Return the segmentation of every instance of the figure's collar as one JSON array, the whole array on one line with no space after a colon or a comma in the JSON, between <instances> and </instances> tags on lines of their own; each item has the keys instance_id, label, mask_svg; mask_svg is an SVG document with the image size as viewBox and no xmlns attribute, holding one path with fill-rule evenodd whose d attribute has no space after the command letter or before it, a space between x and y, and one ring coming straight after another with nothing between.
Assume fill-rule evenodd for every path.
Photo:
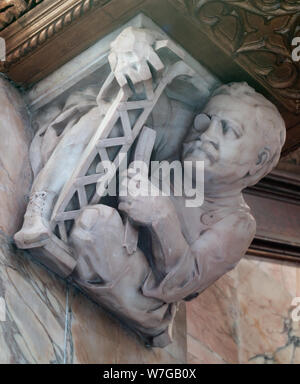
<instances>
[{"instance_id":1,"label":"figure's collar","mask_svg":"<svg viewBox=\"0 0 300 384\"><path fill-rule=\"evenodd\" d=\"M231 196L221 196L223 195L215 196L214 196L209 195L208 197L206 193L204 196L204 201L203 206L221 208L230 208L230 207L234 208L239 207L243 207L245 204L246 206L242 193L238 193Z\"/></svg>"},{"instance_id":2,"label":"figure's collar","mask_svg":"<svg viewBox=\"0 0 300 384\"><path fill-rule=\"evenodd\" d=\"M243 197L241 193L235 196L219 197L205 197L204 202L201 208L205 212L201 216L201 222L207 226L211 226L230 214L241 210L245 212L249 212L251 210L245 202Z\"/></svg>"}]
</instances>

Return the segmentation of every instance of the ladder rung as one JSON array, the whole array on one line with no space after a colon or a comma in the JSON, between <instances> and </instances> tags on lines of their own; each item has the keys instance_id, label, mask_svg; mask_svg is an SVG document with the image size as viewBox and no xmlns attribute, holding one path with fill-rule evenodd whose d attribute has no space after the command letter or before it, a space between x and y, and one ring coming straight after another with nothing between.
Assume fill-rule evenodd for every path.
<instances>
[{"instance_id":1,"label":"ladder rung","mask_svg":"<svg viewBox=\"0 0 300 384\"><path fill-rule=\"evenodd\" d=\"M106 173L102 173L100 174L96 174L84 176L77 179L75 184L77 188L81 187L82 186L88 185L100 182L102 178L106 175Z\"/></svg>"},{"instance_id":2,"label":"ladder rung","mask_svg":"<svg viewBox=\"0 0 300 384\"><path fill-rule=\"evenodd\" d=\"M102 148L118 146L123 145L127 143L127 141L125 137L119 137L117 138L103 139L99 141L97 145L97 149Z\"/></svg>"}]
</instances>

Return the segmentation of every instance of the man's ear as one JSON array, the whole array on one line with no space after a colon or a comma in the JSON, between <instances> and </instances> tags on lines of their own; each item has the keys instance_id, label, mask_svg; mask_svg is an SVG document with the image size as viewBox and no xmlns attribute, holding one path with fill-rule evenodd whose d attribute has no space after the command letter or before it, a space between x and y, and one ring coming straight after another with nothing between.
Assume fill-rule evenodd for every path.
<instances>
[{"instance_id":1,"label":"man's ear","mask_svg":"<svg viewBox=\"0 0 300 384\"><path fill-rule=\"evenodd\" d=\"M250 168L249 173L252 176L256 174L262 169L264 168L264 167L270 159L271 154L270 153L270 149L265 147L263 150L261 150L257 158L257 160L255 164Z\"/></svg>"}]
</instances>

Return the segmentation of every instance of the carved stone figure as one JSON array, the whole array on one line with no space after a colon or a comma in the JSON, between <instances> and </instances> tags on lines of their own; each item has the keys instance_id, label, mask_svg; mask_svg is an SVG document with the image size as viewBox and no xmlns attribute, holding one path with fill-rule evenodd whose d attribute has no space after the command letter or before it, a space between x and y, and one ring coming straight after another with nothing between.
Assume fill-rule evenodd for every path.
<instances>
[{"instance_id":1,"label":"carved stone figure","mask_svg":"<svg viewBox=\"0 0 300 384\"><path fill-rule=\"evenodd\" d=\"M32 144L31 157L35 178L22 229L14 237L19 248L45 248L52 258L53 266L63 263L75 283L95 300L115 314L143 337L149 345L162 347L170 343L172 322L176 312L176 306L179 301L192 299L236 265L246 252L255 234L255 221L243 198L242 189L261 180L277 164L285 137L284 122L275 106L245 83L224 85L217 89L200 114L193 100L197 94L197 85L192 72L180 62L174 63L181 55L180 50L155 32L131 28L124 30L112 45L109 60L112 71L97 97L95 88L87 88L84 92L70 95L63 109L52 108L41 126ZM84 187L97 183L101 174L101 160L116 158L116 145L122 146L122 151L134 154L131 146L144 125L154 130L154 136L145 136L147 144L153 139L152 159L192 161L194 169L187 177L193 180L198 160L204 161L204 204L200 207L186 208L185 196L148 196L136 195L129 186L129 196L120 196L106 204L100 195ZM158 54L158 48L169 48L174 52L170 55ZM78 193L79 209L75 202L74 191ZM132 248L123 239L133 238ZM65 223L74 218L73 227ZM100 162L95 161L96 154L100 155ZM70 252L72 261L65 261ZM138 234L138 246L134 246ZM179 83L172 81L179 77Z\"/></svg>"}]
</instances>

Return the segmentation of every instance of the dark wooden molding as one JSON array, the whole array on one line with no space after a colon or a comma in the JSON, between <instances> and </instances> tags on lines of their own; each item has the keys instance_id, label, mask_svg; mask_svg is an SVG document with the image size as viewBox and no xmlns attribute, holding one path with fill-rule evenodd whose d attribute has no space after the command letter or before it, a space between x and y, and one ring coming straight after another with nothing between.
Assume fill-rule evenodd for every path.
<instances>
[{"instance_id":1,"label":"dark wooden molding","mask_svg":"<svg viewBox=\"0 0 300 384\"><path fill-rule=\"evenodd\" d=\"M262 250L256 249L251 247L247 250L247 255L256 257L257 258L262 258L269 259L275 261L298 263L300 263L299 256L294 256L287 254L277 253L270 251L266 250Z\"/></svg>"},{"instance_id":2,"label":"dark wooden molding","mask_svg":"<svg viewBox=\"0 0 300 384\"><path fill-rule=\"evenodd\" d=\"M284 156L296 150L300 147L300 121L293 125L288 126L289 120L284 120L286 121L287 129L287 135L285 144L282 153L283 157Z\"/></svg>"},{"instance_id":3,"label":"dark wooden molding","mask_svg":"<svg viewBox=\"0 0 300 384\"><path fill-rule=\"evenodd\" d=\"M28 88L45 77L90 46L102 37L139 12L138 8L145 0L89 0L44 0L40 5L24 15L12 24L0 32L0 36L6 40L6 61L0 64L0 72L4 73L18 85Z\"/></svg>"},{"instance_id":4,"label":"dark wooden molding","mask_svg":"<svg viewBox=\"0 0 300 384\"><path fill-rule=\"evenodd\" d=\"M279 200L285 202L291 203L296 205L300 205L300 175L291 173L284 171L279 170L275 170L267 176L254 186L246 189L246 193L271 199Z\"/></svg>"},{"instance_id":5,"label":"dark wooden molding","mask_svg":"<svg viewBox=\"0 0 300 384\"><path fill-rule=\"evenodd\" d=\"M38 49L43 44L65 29L69 25L73 23L97 6L102 6L110 1L108 0L87 0L71 1L67 0L63 2L55 0L50 4L46 0L42 7L39 7L36 11L39 21L40 21L42 13L43 19L47 17L50 18L48 22L45 21L42 28L33 22L34 17L33 13L28 14L27 17L30 22L26 36L25 31L27 26L22 28L23 40L16 46L8 45L6 64L8 68L32 52ZM3 36L10 31L4 31ZM17 37L21 37L19 33Z\"/></svg>"},{"instance_id":6,"label":"dark wooden molding","mask_svg":"<svg viewBox=\"0 0 300 384\"><path fill-rule=\"evenodd\" d=\"M255 238L247 252L247 255L254 256L260 258L264 258L281 261L293 262L300 263L300 247L293 246L289 246L284 244L275 244L270 241L262 239Z\"/></svg>"},{"instance_id":7,"label":"dark wooden molding","mask_svg":"<svg viewBox=\"0 0 300 384\"><path fill-rule=\"evenodd\" d=\"M44 0L0 0L0 31L2 30L22 16L24 14L28 12Z\"/></svg>"},{"instance_id":8,"label":"dark wooden molding","mask_svg":"<svg viewBox=\"0 0 300 384\"><path fill-rule=\"evenodd\" d=\"M248 253L249 255L287 261L300 262L300 175L280 170L276 170L260 181L256 186L245 189L245 198L251 208L257 223L257 230L255 238L250 247Z\"/></svg>"}]
</instances>

